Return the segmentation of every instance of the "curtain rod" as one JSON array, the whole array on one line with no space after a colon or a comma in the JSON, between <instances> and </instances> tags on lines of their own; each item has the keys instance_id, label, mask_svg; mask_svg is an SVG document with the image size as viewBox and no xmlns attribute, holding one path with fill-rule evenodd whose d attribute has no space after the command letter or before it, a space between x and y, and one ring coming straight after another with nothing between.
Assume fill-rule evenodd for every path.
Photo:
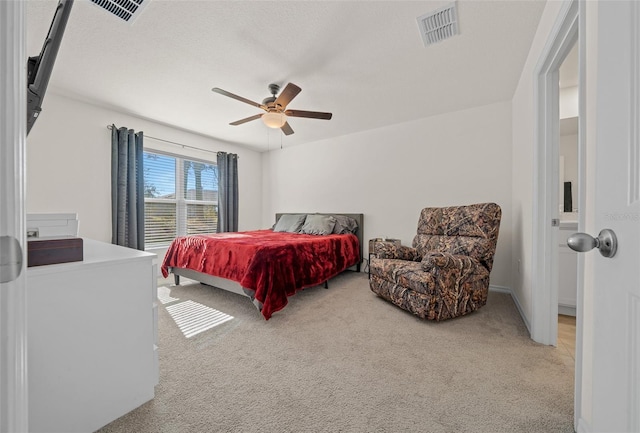
<instances>
[{"instance_id":1,"label":"curtain rod","mask_svg":"<svg viewBox=\"0 0 640 433\"><path fill-rule=\"evenodd\" d=\"M144 134L143 135L144 138L148 138L159 141L172 144L183 147L184 148L188 148L206 152L214 153L218 154L218 151L209 150L200 148L199 147L191 146L167 140L158 138ZM113 125L107 125L107 129L111 130L113 129Z\"/></svg>"}]
</instances>

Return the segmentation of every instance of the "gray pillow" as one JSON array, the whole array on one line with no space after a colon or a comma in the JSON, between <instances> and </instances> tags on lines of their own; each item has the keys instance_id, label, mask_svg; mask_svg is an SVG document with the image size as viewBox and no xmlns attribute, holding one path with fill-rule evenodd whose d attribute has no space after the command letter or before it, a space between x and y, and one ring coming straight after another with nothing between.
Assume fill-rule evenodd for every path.
<instances>
[{"instance_id":1,"label":"gray pillow","mask_svg":"<svg viewBox=\"0 0 640 433\"><path fill-rule=\"evenodd\" d=\"M305 221L306 215L304 214L286 214L281 216L273 228L274 232L285 232L298 233L302 227Z\"/></svg>"},{"instance_id":2,"label":"gray pillow","mask_svg":"<svg viewBox=\"0 0 640 433\"><path fill-rule=\"evenodd\" d=\"M358 227L357 221L353 218L343 215L333 215L336 221L335 226L332 233L339 234L356 234Z\"/></svg>"},{"instance_id":3,"label":"gray pillow","mask_svg":"<svg viewBox=\"0 0 640 433\"><path fill-rule=\"evenodd\" d=\"M303 226L302 225L301 233L305 234L322 235L326 235L331 234L333 230L336 223L336 219L334 217L326 215L321 215L311 214L307 216Z\"/></svg>"}]
</instances>

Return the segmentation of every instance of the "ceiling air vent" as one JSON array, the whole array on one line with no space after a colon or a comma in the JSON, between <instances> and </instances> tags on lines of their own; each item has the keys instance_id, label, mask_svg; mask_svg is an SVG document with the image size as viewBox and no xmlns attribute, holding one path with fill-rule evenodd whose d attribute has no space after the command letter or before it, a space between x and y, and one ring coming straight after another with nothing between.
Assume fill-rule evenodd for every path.
<instances>
[{"instance_id":1,"label":"ceiling air vent","mask_svg":"<svg viewBox=\"0 0 640 433\"><path fill-rule=\"evenodd\" d=\"M113 15L122 20L131 24L135 21L150 0L89 0L94 4L104 9Z\"/></svg>"},{"instance_id":2,"label":"ceiling air vent","mask_svg":"<svg viewBox=\"0 0 640 433\"><path fill-rule=\"evenodd\" d=\"M455 2L450 4L437 10L421 16L417 18L420 31L424 45L428 46L455 35L459 34L457 11Z\"/></svg>"}]
</instances>

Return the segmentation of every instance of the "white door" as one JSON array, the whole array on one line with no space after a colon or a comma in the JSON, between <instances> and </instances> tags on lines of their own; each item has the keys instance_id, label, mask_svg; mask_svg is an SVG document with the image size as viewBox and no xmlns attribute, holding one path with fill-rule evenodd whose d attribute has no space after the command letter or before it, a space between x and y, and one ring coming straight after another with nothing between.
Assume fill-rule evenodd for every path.
<instances>
[{"instance_id":1,"label":"white door","mask_svg":"<svg viewBox=\"0 0 640 433\"><path fill-rule=\"evenodd\" d=\"M24 217L24 195L26 123L26 62L24 38L24 4L20 1L0 1L0 231L0 433L27 431L27 401L25 275L26 263L24 249L26 235Z\"/></svg>"},{"instance_id":2,"label":"white door","mask_svg":"<svg viewBox=\"0 0 640 433\"><path fill-rule=\"evenodd\" d=\"M640 432L640 32L640 4L633 0L586 2L586 101L587 197L585 229L595 237L603 229L612 229L617 236L618 246L615 257L605 258L596 250L585 253L582 373L577 379L581 385L581 396L576 396L579 406L578 431L595 432Z\"/></svg>"}]
</instances>

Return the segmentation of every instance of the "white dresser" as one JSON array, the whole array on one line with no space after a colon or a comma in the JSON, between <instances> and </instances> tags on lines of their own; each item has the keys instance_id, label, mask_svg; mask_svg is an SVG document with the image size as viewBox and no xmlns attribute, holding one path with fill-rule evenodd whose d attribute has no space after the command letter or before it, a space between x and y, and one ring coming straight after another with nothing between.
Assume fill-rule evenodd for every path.
<instances>
[{"instance_id":1,"label":"white dresser","mask_svg":"<svg viewBox=\"0 0 640 433\"><path fill-rule=\"evenodd\" d=\"M92 432L148 401L154 397L154 388L159 378L157 342L157 255L87 239L83 239L84 261L27 268L29 421L29 432Z\"/></svg>"}]
</instances>

